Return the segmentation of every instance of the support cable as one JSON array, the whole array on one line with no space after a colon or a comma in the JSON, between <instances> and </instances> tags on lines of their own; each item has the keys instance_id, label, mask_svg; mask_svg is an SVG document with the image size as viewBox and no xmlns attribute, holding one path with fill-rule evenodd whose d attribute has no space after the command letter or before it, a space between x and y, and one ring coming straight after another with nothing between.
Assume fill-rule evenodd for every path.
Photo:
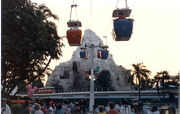
<instances>
[{"instance_id":1,"label":"support cable","mask_svg":"<svg viewBox=\"0 0 180 114\"><path fill-rule=\"evenodd\" d=\"M110 25L112 21L113 18L111 16L110 19L104 33L106 33L107 34L110 27ZM116 4L113 10L116 9L117 9L118 4L119 2L119 0L117 0ZM107 43L107 37L106 39L106 45ZM106 34L105 36L107 36Z\"/></svg>"},{"instance_id":2,"label":"support cable","mask_svg":"<svg viewBox=\"0 0 180 114\"><path fill-rule=\"evenodd\" d=\"M114 9L116 9L119 2L119 0L117 0L116 4Z\"/></svg>"},{"instance_id":3,"label":"support cable","mask_svg":"<svg viewBox=\"0 0 180 114\"><path fill-rule=\"evenodd\" d=\"M76 18L78 19L78 17L77 12L75 7Z\"/></svg>"},{"instance_id":4,"label":"support cable","mask_svg":"<svg viewBox=\"0 0 180 114\"><path fill-rule=\"evenodd\" d=\"M126 6L126 8L128 8L127 4L127 0L125 0Z\"/></svg>"},{"instance_id":5,"label":"support cable","mask_svg":"<svg viewBox=\"0 0 180 114\"><path fill-rule=\"evenodd\" d=\"M92 26L92 0L91 0L90 11L90 29Z\"/></svg>"},{"instance_id":6,"label":"support cable","mask_svg":"<svg viewBox=\"0 0 180 114\"><path fill-rule=\"evenodd\" d=\"M93 20L92 15L92 0L89 2L91 2L90 5L90 29L89 27L90 31L91 29L90 38L92 38L92 29L91 31L92 27L92 18Z\"/></svg>"},{"instance_id":7,"label":"support cable","mask_svg":"<svg viewBox=\"0 0 180 114\"><path fill-rule=\"evenodd\" d=\"M73 1L71 6L70 17L70 21L72 17L72 11L74 7L75 9L76 17L78 20L77 11L76 10L77 4L75 4L74 0Z\"/></svg>"},{"instance_id":8,"label":"support cable","mask_svg":"<svg viewBox=\"0 0 180 114\"><path fill-rule=\"evenodd\" d=\"M72 11L72 7L74 6L71 5L70 17L69 21L70 20L71 20Z\"/></svg>"}]
</instances>

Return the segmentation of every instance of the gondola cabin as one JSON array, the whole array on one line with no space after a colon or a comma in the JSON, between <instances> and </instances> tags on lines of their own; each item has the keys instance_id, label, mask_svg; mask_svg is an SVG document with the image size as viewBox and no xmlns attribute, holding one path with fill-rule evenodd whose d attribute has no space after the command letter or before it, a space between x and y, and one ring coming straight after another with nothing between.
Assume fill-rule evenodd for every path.
<instances>
[{"instance_id":1,"label":"gondola cabin","mask_svg":"<svg viewBox=\"0 0 180 114\"><path fill-rule=\"evenodd\" d=\"M107 49L102 49L101 52L101 59L107 59L108 58L109 52Z\"/></svg>"},{"instance_id":2,"label":"gondola cabin","mask_svg":"<svg viewBox=\"0 0 180 114\"><path fill-rule=\"evenodd\" d=\"M106 45L100 46L101 50L100 51L100 55L101 59L108 59L109 51L107 50L108 46Z\"/></svg>"},{"instance_id":3,"label":"gondola cabin","mask_svg":"<svg viewBox=\"0 0 180 114\"><path fill-rule=\"evenodd\" d=\"M78 28L81 27L81 22L79 21L70 21L68 22L67 23L67 24L70 29L69 30L68 29L66 33L68 42L70 46L80 46L81 45L82 35L82 31Z\"/></svg>"},{"instance_id":4,"label":"gondola cabin","mask_svg":"<svg viewBox=\"0 0 180 114\"><path fill-rule=\"evenodd\" d=\"M80 52L80 58L85 58L86 56L86 52L87 51L83 50L81 51Z\"/></svg>"},{"instance_id":5,"label":"gondola cabin","mask_svg":"<svg viewBox=\"0 0 180 114\"><path fill-rule=\"evenodd\" d=\"M132 33L133 27L133 20L131 19L115 19L114 21L113 19L114 33L115 41L128 41L130 38Z\"/></svg>"},{"instance_id":6,"label":"gondola cabin","mask_svg":"<svg viewBox=\"0 0 180 114\"><path fill-rule=\"evenodd\" d=\"M101 58L101 51L99 49L97 52L97 58Z\"/></svg>"},{"instance_id":7,"label":"gondola cabin","mask_svg":"<svg viewBox=\"0 0 180 114\"><path fill-rule=\"evenodd\" d=\"M113 33L115 41L128 41L130 38L132 33L133 27L133 19L126 18L129 17L131 13L131 9L127 8L123 8L119 9L118 8L114 10L112 14L112 17L116 19L113 20L113 25L114 29Z\"/></svg>"}]
</instances>

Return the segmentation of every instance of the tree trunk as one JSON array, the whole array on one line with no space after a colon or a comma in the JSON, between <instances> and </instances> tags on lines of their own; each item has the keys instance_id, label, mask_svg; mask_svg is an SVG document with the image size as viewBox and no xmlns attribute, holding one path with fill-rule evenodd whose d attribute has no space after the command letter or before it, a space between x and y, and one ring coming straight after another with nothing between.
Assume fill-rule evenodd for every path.
<instances>
[{"instance_id":1,"label":"tree trunk","mask_svg":"<svg viewBox=\"0 0 180 114\"><path fill-rule=\"evenodd\" d=\"M139 84L138 88L139 94L139 102L141 99L141 91L140 93L141 89L140 87L141 83L141 80L139 74L138 76Z\"/></svg>"},{"instance_id":2,"label":"tree trunk","mask_svg":"<svg viewBox=\"0 0 180 114\"><path fill-rule=\"evenodd\" d=\"M164 79L162 80L163 92L163 100L165 100L165 95L164 88L165 90L164 83Z\"/></svg>"},{"instance_id":3,"label":"tree trunk","mask_svg":"<svg viewBox=\"0 0 180 114\"><path fill-rule=\"evenodd\" d=\"M156 86L159 98L160 100L160 96L159 87L158 81L156 81L157 85Z\"/></svg>"}]
</instances>

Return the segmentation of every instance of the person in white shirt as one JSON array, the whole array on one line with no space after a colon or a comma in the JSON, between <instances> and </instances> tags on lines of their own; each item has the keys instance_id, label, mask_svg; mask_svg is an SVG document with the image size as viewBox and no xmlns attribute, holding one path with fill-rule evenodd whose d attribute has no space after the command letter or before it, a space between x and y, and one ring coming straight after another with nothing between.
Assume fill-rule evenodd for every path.
<instances>
[{"instance_id":1,"label":"person in white shirt","mask_svg":"<svg viewBox=\"0 0 180 114\"><path fill-rule=\"evenodd\" d=\"M40 108L40 105L38 104L36 104L34 108L35 109L34 114L43 114L43 112Z\"/></svg>"},{"instance_id":2,"label":"person in white shirt","mask_svg":"<svg viewBox=\"0 0 180 114\"><path fill-rule=\"evenodd\" d=\"M125 109L123 105L122 106L122 101L120 101L119 104L119 111L118 109L119 114L125 114Z\"/></svg>"},{"instance_id":3,"label":"person in white shirt","mask_svg":"<svg viewBox=\"0 0 180 114\"><path fill-rule=\"evenodd\" d=\"M2 98L1 103L1 114L11 114L11 110L10 108L6 103L7 99L6 98Z\"/></svg>"},{"instance_id":4,"label":"person in white shirt","mask_svg":"<svg viewBox=\"0 0 180 114\"><path fill-rule=\"evenodd\" d=\"M109 110L109 106L106 105L105 108L105 109L106 114Z\"/></svg>"},{"instance_id":5,"label":"person in white shirt","mask_svg":"<svg viewBox=\"0 0 180 114\"><path fill-rule=\"evenodd\" d=\"M119 108L120 108L119 104L115 104L115 108L117 112L118 111L119 113Z\"/></svg>"},{"instance_id":6,"label":"person in white shirt","mask_svg":"<svg viewBox=\"0 0 180 114\"><path fill-rule=\"evenodd\" d=\"M46 107L47 105L46 114L53 114L53 109L48 102L47 104Z\"/></svg>"},{"instance_id":7,"label":"person in white shirt","mask_svg":"<svg viewBox=\"0 0 180 114\"><path fill-rule=\"evenodd\" d=\"M130 114L131 113L131 109L130 105L127 104L125 105L124 106L125 113L123 114Z\"/></svg>"}]
</instances>

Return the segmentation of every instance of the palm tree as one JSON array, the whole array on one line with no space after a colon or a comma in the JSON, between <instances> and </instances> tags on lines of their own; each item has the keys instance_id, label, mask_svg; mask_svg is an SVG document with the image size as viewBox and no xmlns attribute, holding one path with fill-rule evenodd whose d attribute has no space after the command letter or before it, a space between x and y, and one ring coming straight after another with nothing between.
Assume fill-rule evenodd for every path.
<instances>
[{"instance_id":1,"label":"palm tree","mask_svg":"<svg viewBox=\"0 0 180 114\"><path fill-rule=\"evenodd\" d=\"M156 87L158 94L160 100L160 98L159 85L159 83L161 79L159 76L159 75L158 71L157 73L154 77L154 79L156 83Z\"/></svg>"},{"instance_id":2,"label":"palm tree","mask_svg":"<svg viewBox=\"0 0 180 114\"><path fill-rule=\"evenodd\" d=\"M131 71L131 75L132 77L130 78L135 79L136 77L136 85L137 83L137 79L138 81L138 85L139 97L139 101L141 98L141 93L140 95L141 87L141 80L143 79L144 80L148 79L149 75L150 77L151 71L145 68L147 67L145 65L144 66L142 61L142 63L132 64L133 68L133 69L129 71Z\"/></svg>"},{"instance_id":3,"label":"palm tree","mask_svg":"<svg viewBox=\"0 0 180 114\"><path fill-rule=\"evenodd\" d=\"M132 89L132 86L134 90L136 86L137 84L137 80L135 84L135 81L134 83L135 77L131 75L131 71L132 70L127 70L125 73L126 76L129 76L128 80L128 82L131 86ZM129 75L129 74L130 74L130 75Z\"/></svg>"},{"instance_id":4,"label":"palm tree","mask_svg":"<svg viewBox=\"0 0 180 114\"><path fill-rule=\"evenodd\" d=\"M152 90L154 83L155 85L155 79L150 79L150 85L149 85Z\"/></svg>"},{"instance_id":5,"label":"palm tree","mask_svg":"<svg viewBox=\"0 0 180 114\"><path fill-rule=\"evenodd\" d=\"M154 77L157 81L158 82L160 81L162 85L163 93L163 99L165 99L165 92L164 94L165 86L165 81L170 79L169 72L165 70L163 71L157 72L156 76ZM157 83L157 84L158 84L159 83ZM157 86L158 88L158 85Z\"/></svg>"}]
</instances>

